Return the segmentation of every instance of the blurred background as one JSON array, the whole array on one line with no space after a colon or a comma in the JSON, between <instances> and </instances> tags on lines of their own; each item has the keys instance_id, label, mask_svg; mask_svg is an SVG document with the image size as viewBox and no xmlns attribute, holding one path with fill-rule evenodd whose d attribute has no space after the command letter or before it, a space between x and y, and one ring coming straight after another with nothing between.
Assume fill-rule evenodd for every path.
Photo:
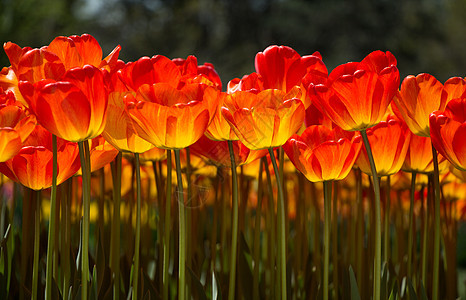
<instances>
[{"instance_id":1,"label":"blurred background","mask_svg":"<svg viewBox=\"0 0 466 300\"><path fill-rule=\"evenodd\" d=\"M409 74L430 73L443 82L451 76L465 76L466 64L466 0L358 0L354 1L332 0L121 0L0 0L0 38L1 42L12 41L22 46L38 47L49 44L55 36L89 33L97 39L103 48L105 57L118 43L123 47L119 57L125 61L133 61L142 56L162 54L171 58L187 56L193 54L198 57L199 63L210 62L214 64L225 84L231 79L254 71L254 55L272 44L292 46L302 56L319 50L329 70L342 63L360 60L373 50L389 50L396 56L402 78ZM0 57L0 67L10 65L3 51Z\"/></svg>"}]
</instances>

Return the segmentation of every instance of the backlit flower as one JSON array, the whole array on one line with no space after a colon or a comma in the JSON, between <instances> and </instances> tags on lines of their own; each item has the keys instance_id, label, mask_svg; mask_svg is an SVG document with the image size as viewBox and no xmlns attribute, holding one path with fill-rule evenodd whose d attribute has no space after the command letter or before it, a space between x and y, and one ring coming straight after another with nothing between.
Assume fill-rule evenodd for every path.
<instances>
[{"instance_id":1,"label":"backlit flower","mask_svg":"<svg viewBox=\"0 0 466 300\"><path fill-rule=\"evenodd\" d=\"M313 125L306 128L304 132L300 135L293 135L283 146L285 152L297 169L311 182L317 182L333 180L340 180L346 177L352 168L361 148L362 144L361 137L353 133L345 132L339 128L331 129L322 125Z\"/></svg>"},{"instance_id":2,"label":"backlit flower","mask_svg":"<svg viewBox=\"0 0 466 300\"><path fill-rule=\"evenodd\" d=\"M18 153L23 145L23 143L34 129L36 124L36 119L34 115L31 115L23 105L15 100L14 94L10 91L4 92L0 87L0 162L8 160Z\"/></svg>"},{"instance_id":3,"label":"backlit flower","mask_svg":"<svg viewBox=\"0 0 466 300\"><path fill-rule=\"evenodd\" d=\"M268 89L258 93L239 91L227 96L221 112L241 141L249 148L255 150L281 146L285 143L287 139L299 129L303 123L305 111L304 106L299 99L300 93L300 89L297 87L288 93L274 89Z\"/></svg>"},{"instance_id":4,"label":"backlit flower","mask_svg":"<svg viewBox=\"0 0 466 300\"><path fill-rule=\"evenodd\" d=\"M48 188L52 185L52 164L52 135L38 124L17 155L5 162L0 162L0 171L11 179L25 186L34 190L40 190ZM72 176L79 170L80 166L79 151L76 143L68 142L61 139L57 139L57 159L58 165L57 184L60 184Z\"/></svg>"},{"instance_id":5,"label":"backlit flower","mask_svg":"<svg viewBox=\"0 0 466 300\"><path fill-rule=\"evenodd\" d=\"M430 123L430 135L435 149L443 156L450 161L453 165L461 170L466 170L466 98L464 98L451 100L447 105L445 111L436 111L431 114L429 119Z\"/></svg>"},{"instance_id":6,"label":"backlit flower","mask_svg":"<svg viewBox=\"0 0 466 300\"><path fill-rule=\"evenodd\" d=\"M28 82L20 82L19 86L22 93L28 103L31 110L36 116L39 123L49 131L59 137L69 141L77 142L93 138L101 134L104 129L106 117L108 98L108 93L104 78L102 71L90 65L87 65L82 68L74 68L66 72L60 81L51 80L43 80L32 84Z\"/></svg>"},{"instance_id":7,"label":"backlit flower","mask_svg":"<svg viewBox=\"0 0 466 300\"><path fill-rule=\"evenodd\" d=\"M320 110L329 116L332 121L344 130L355 131L359 131L372 127L382 120L393 97L398 89L399 81L399 74L396 64L396 58L389 52L376 51L371 53L360 62L353 62L344 64L337 67L333 70L329 76L326 84L320 84L315 87L317 95L314 100L315 104Z\"/></svg>"},{"instance_id":8,"label":"backlit flower","mask_svg":"<svg viewBox=\"0 0 466 300\"><path fill-rule=\"evenodd\" d=\"M385 120L382 121L375 126L367 130L367 134L375 164L378 176L387 176L397 173L401 168L406 156L411 136L409 135L407 126L393 115L388 114ZM363 172L367 174L372 174L365 145L363 147L356 162L356 163Z\"/></svg>"}]
</instances>

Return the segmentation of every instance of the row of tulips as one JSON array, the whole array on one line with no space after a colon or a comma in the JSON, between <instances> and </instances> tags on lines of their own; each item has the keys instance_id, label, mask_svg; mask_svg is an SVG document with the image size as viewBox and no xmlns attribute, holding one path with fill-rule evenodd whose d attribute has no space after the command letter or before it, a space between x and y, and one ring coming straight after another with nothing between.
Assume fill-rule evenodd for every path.
<instances>
[{"instance_id":1,"label":"row of tulips","mask_svg":"<svg viewBox=\"0 0 466 300\"><path fill-rule=\"evenodd\" d=\"M219 76L211 64L198 65L196 58L170 59L164 56L143 57L134 62L125 63L118 59L119 45L104 59L100 45L92 36L85 34L81 36L57 37L49 45L38 49L22 48L11 42L3 44L12 66L3 68L0 74L1 101L0 112L0 173L30 189L40 191L51 187L48 234L45 295L51 299L54 281L60 283L61 297L68 299L69 278L58 279L56 262L58 237L57 186L72 179L73 174L82 176L82 220L80 248L80 296L86 300L92 292L88 288L96 274L89 275L89 255L91 196L91 174L111 163L113 185L111 231L111 258L109 264L113 277L113 297L117 300L124 289L120 284L120 225L122 153L133 155L136 204L133 253L130 284L133 299L143 298L141 284L148 267L140 264L141 248L141 215L143 192L141 188L141 161L153 160L157 183L158 214L162 215L157 231L161 238L161 298L187 299L193 290L186 267L192 265L191 249L199 242L190 239L192 211L187 209L198 195L193 190L192 174L202 174L201 168L193 168L193 160L198 156L219 168L231 169L231 184L226 189L231 192L231 223L228 276L228 299L238 298L239 232L240 206L249 200L238 180L237 167L261 161L258 183L262 187L262 172L274 174L275 184L269 179L269 197L276 197L276 212L273 206L267 213L273 219L272 252L276 260L270 270L276 274L276 286L270 288L278 299L287 299L296 283L289 282L298 275L290 275L286 259L290 257L289 224L290 194L287 177L292 171L285 169L289 160L300 173L312 183L323 182L323 236L322 273L316 274L321 298L340 297L337 277L330 282L330 273L336 276L336 262L330 263L330 252L337 248L337 240L330 241L332 230L338 227L337 202L331 200L340 197L336 182L361 171L370 175L371 198L370 227L373 232L373 271L367 270L372 282L372 299L380 299L388 283L382 272L382 254L388 255L390 229L390 177L402 170L413 174L408 218L409 224L408 270L405 277L422 291L427 278L414 275L411 267L416 245L413 236L416 230L414 218L417 173L429 174L428 195L433 195L433 214L423 228L433 227L432 276L430 294L433 300L442 296L439 286L441 247L441 196L440 175L448 171L464 180L466 168L466 79L453 77L443 84L428 74L406 77L401 84L396 59L390 52L374 51L361 61L340 65L329 74L319 52L303 57L287 46L271 46L256 55L255 64L256 72L230 81L225 93ZM169 268L176 255L170 249L174 221L178 230L177 253L177 292L170 289L174 280ZM260 241L262 195L258 188L254 242L255 248ZM261 296L259 278L261 259L258 253L254 258L254 298ZM38 296L38 258L34 257L32 297ZM385 198L384 248L382 252L381 198ZM103 204L99 204L99 226L104 226ZM357 283L366 282L360 267L356 272ZM176 169L176 194L172 190L172 168ZM172 206L178 208L178 216L173 222ZM385 188L380 186L381 176L388 177ZM363 182L358 174L354 190ZM310 215L306 209L302 221L307 222ZM297 188L303 193L305 184L301 181ZM40 219L40 209L35 209L36 220ZM381 197L381 190L387 190L387 196Z\"/></svg>"}]
</instances>

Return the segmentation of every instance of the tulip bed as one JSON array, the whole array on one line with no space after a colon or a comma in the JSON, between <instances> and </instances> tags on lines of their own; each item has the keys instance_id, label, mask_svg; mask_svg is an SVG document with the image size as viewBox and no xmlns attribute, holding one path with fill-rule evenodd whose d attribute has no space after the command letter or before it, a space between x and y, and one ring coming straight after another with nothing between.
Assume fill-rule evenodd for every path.
<instances>
[{"instance_id":1,"label":"tulip bed","mask_svg":"<svg viewBox=\"0 0 466 300\"><path fill-rule=\"evenodd\" d=\"M454 299L458 298L457 235L466 211L466 79L455 76L442 83L429 73L400 79L396 58L390 52L374 51L359 62L344 63L329 73L319 52L303 57L288 46L271 46L256 55L254 73L230 80L226 89L212 64L199 65L195 56L177 60L158 55L125 63L117 58L122 47L118 46L104 59L98 42L90 35L56 37L49 45L35 49L8 42L3 45L11 64L0 72L0 167L3 195L0 222L0 299L404 299Z\"/></svg>"}]
</instances>

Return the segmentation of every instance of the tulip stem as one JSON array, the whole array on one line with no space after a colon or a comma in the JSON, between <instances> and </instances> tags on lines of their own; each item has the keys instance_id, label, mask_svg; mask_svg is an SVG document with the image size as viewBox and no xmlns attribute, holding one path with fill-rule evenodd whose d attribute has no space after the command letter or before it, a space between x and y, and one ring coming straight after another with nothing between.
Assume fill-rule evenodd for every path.
<instances>
[{"instance_id":1,"label":"tulip stem","mask_svg":"<svg viewBox=\"0 0 466 300\"><path fill-rule=\"evenodd\" d=\"M373 300L380 300L381 282L381 221L380 186L376 168L366 130L362 130L361 134L367 153L371 169L373 180L373 184L375 196L374 211L375 209L375 237L374 260L374 271L373 275L374 279L373 290Z\"/></svg>"},{"instance_id":2,"label":"tulip stem","mask_svg":"<svg viewBox=\"0 0 466 300\"><path fill-rule=\"evenodd\" d=\"M388 263L389 258L390 246L390 206L391 202L390 195L390 176L386 176L386 195L385 200L384 215L384 259L385 263Z\"/></svg>"},{"instance_id":3,"label":"tulip stem","mask_svg":"<svg viewBox=\"0 0 466 300\"><path fill-rule=\"evenodd\" d=\"M233 300L235 297L235 290L236 268L237 249L238 229L238 183L237 176L235 159L232 140L228 140L228 144L230 156L231 163L232 179L232 208L233 212L232 219L232 227L231 248L230 263L229 282L229 286L228 299Z\"/></svg>"},{"instance_id":4,"label":"tulip stem","mask_svg":"<svg viewBox=\"0 0 466 300\"><path fill-rule=\"evenodd\" d=\"M259 288L259 278L260 256L260 247L261 249L260 240L260 235L261 213L263 193L263 177L262 179L263 171L263 159L261 159L260 162L258 179L257 198L257 202L255 219L254 234L254 240L253 259L254 263L253 276L253 299L260 299Z\"/></svg>"},{"instance_id":5,"label":"tulip stem","mask_svg":"<svg viewBox=\"0 0 466 300\"><path fill-rule=\"evenodd\" d=\"M114 275L114 281L113 300L119 300L120 292L120 212L121 190L121 174L122 158L122 154L123 153L119 152L115 160L114 165L114 169L112 173L113 177L113 183L114 187L113 194L113 218L112 223L111 260L112 268Z\"/></svg>"},{"instance_id":6,"label":"tulip stem","mask_svg":"<svg viewBox=\"0 0 466 300\"><path fill-rule=\"evenodd\" d=\"M181 300L185 300L185 286L186 282L185 278L186 272L186 254L187 250L186 245L186 223L185 206L183 192L182 175L180 159L180 149L174 149L177 174L177 182L178 188L177 193L179 216L179 266L178 299Z\"/></svg>"},{"instance_id":7,"label":"tulip stem","mask_svg":"<svg viewBox=\"0 0 466 300\"><path fill-rule=\"evenodd\" d=\"M169 261L170 239L171 211L172 177L172 169L171 154L171 150L167 149L167 187L165 206L164 224L163 253L163 300L168 300L169 280Z\"/></svg>"},{"instance_id":8,"label":"tulip stem","mask_svg":"<svg viewBox=\"0 0 466 300\"><path fill-rule=\"evenodd\" d=\"M85 141L78 142L81 164L82 173L82 177L83 211L83 220L82 227L83 225L82 236L82 253L81 251L82 259L82 290L81 292L82 300L87 300L88 298L89 265L89 235L90 213L90 158L89 145L87 140Z\"/></svg>"},{"instance_id":9,"label":"tulip stem","mask_svg":"<svg viewBox=\"0 0 466 300\"><path fill-rule=\"evenodd\" d=\"M133 299L138 300L138 292L139 270L139 264L140 242L141 220L141 185L140 166L139 153L134 153L135 160L136 176L136 198L137 202L136 221L136 229L135 244L134 261L133 284Z\"/></svg>"},{"instance_id":10,"label":"tulip stem","mask_svg":"<svg viewBox=\"0 0 466 300\"><path fill-rule=\"evenodd\" d=\"M34 247L33 262L32 295L32 299L34 300L38 299L38 290L39 268L40 234L40 208L41 210L40 201L40 191L33 191L32 194L36 203L34 223Z\"/></svg>"},{"instance_id":11,"label":"tulip stem","mask_svg":"<svg viewBox=\"0 0 466 300\"><path fill-rule=\"evenodd\" d=\"M439 271L440 249L440 212L440 197L439 174L439 170L437 152L433 144L432 145L432 149L434 169L433 177L434 185L434 196L435 194L434 203L434 246L433 269L432 296L433 300L438 300L439 276Z\"/></svg>"},{"instance_id":12,"label":"tulip stem","mask_svg":"<svg viewBox=\"0 0 466 300\"><path fill-rule=\"evenodd\" d=\"M284 199L283 188L281 184L280 185L281 181L277 164L273 150L273 148L268 148L269 153L275 173L278 191L278 209L277 213L278 229L278 237L279 241L278 250L279 248L278 255L279 255L278 259L280 274L281 298L283 300L287 299L286 278L286 248L285 225L285 214Z\"/></svg>"},{"instance_id":13,"label":"tulip stem","mask_svg":"<svg viewBox=\"0 0 466 300\"><path fill-rule=\"evenodd\" d=\"M407 272L407 276L408 278L412 278L412 264L413 250L414 226L414 199L415 195L416 177L416 172L412 172L411 185L410 197L409 218L408 240L408 253Z\"/></svg>"},{"instance_id":14,"label":"tulip stem","mask_svg":"<svg viewBox=\"0 0 466 300\"><path fill-rule=\"evenodd\" d=\"M53 159L52 182L50 203L49 226L47 251L46 276L45 299L51 299L52 291L52 286L53 256L55 251L54 247L55 243L56 221L56 206L57 178L57 137L54 135L52 135L52 145Z\"/></svg>"},{"instance_id":15,"label":"tulip stem","mask_svg":"<svg viewBox=\"0 0 466 300\"><path fill-rule=\"evenodd\" d=\"M329 292L329 261L330 247L331 213L331 203L332 185L332 181L323 181L324 201L324 259L323 282L323 299L328 300Z\"/></svg>"}]
</instances>

